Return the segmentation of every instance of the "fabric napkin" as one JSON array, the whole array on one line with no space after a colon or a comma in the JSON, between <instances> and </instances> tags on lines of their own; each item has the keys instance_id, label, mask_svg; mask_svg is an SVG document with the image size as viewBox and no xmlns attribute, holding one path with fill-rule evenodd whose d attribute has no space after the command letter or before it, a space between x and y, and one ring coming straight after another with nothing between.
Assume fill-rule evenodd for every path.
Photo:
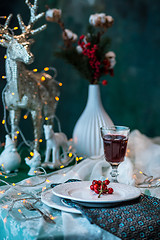
<instances>
[{"instance_id":1,"label":"fabric napkin","mask_svg":"<svg viewBox=\"0 0 160 240\"><path fill-rule=\"evenodd\" d=\"M154 197L147 196L142 194L138 199L127 204L123 204L123 205L111 208L95 208L85 207L79 204L73 202L69 200L65 200L68 204L80 210L81 212L90 222L95 224L109 232L117 236L122 239L132 240L143 239L147 239L160 240L160 200Z\"/></svg>"},{"instance_id":2,"label":"fabric napkin","mask_svg":"<svg viewBox=\"0 0 160 240\"><path fill-rule=\"evenodd\" d=\"M142 194L138 199L127 202L124 203L115 207L104 208L97 208L85 207L79 204L69 200L64 199L66 203L71 206L76 208L81 211L82 215L86 217L90 222L90 223L98 225L101 228L109 232L122 239L133 240L141 239L160 240L160 200L154 197L149 196ZM66 182L76 181L72 179ZM54 187L54 185L51 186Z\"/></svg>"}]
</instances>

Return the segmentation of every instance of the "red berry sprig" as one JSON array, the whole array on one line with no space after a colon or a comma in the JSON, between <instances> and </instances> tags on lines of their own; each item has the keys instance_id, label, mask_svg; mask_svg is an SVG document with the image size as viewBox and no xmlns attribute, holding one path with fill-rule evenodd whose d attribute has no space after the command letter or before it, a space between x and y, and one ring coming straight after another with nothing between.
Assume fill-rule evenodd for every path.
<instances>
[{"instance_id":1,"label":"red berry sprig","mask_svg":"<svg viewBox=\"0 0 160 240\"><path fill-rule=\"evenodd\" d=\"M78 44L82 49L82 53L83 55L88 57L89 61L89 64L90 66L93 70L94 71L93 78L94 81L98 80L100 76L100 67L101 63L100 62L97 58L96 53L98 49L98 45L96 44L95 43L92 47L91 44L91 42L86 42L85 37L83 34L79 39Z\"/></svg>"},{"instance_id":2,"label":"red berry sprig","mask_svg":"<svg viewBox=\"0 0 160 240\"><path fill-rule=\"evenodd\" d=\"M93 74L93 78L91 83L93 84L97 84L99 81L99 79L103 73L104 74L106 75L109 74L112 76L114 76L114 73L113 68L109 68L111 67L111 63L110 63L109 59L106 58L102 61L100 61L97 55L97 50L98 52L99 48L98 44L92 44L91 42L87 42L86 36L85 35L81 35L79 38L78 44L81 48L81 53L88 58L88 62L90 67L92 70ZM102 85L107 85L107 81L105 80L103 80L102 83Z\"/></svg>"},{"instance_id":3,"label":"red berry sprig","mask_svg":"<svg viewBox=\"0 0 160 240\"><path fill-rule=\"evenodd\" d=\"M112 194L114 192L113 188L109 188L106 186L108 186L110 182L108 179L104 181L99 180L97 181L98 180L93 180L91 186L90 184L90 189L96 193L96 194L100 194L98 196L99 199L102 193L103 194Z\"/></svg>"}]
</instances>

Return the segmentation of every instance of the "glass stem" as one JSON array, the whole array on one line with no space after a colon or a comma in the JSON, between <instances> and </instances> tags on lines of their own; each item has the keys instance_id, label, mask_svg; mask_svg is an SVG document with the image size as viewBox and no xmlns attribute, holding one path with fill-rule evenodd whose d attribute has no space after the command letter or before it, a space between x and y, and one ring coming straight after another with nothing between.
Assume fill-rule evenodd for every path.
<instances>
[{"instance_id":1,"label":"glass stem","mask_svg":"<svg viewBox=\"0 0 160 240\"><path fill-rule=\"evenodd\" d=\"M111 164L112 169L110 173L112 178L112 182L118 183L117 177L119 174L118 173L118 169L117 171L118 167L118 163L117 165L113 165Z\"/></svg>"}]
</instances>

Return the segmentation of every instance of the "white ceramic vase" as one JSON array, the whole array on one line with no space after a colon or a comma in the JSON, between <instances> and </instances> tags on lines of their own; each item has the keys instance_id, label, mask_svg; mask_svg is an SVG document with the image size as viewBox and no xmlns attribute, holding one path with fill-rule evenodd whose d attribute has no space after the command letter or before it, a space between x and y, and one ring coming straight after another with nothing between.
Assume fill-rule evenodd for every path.
<instances>
[{"instance_id":1,"label":"white ceramic vase","mask_svg":"<svg viewBox=\"0 0 160 240\"><path fill-rule=\"evenodd\" d=\"M88 156L98 156L102 154L103 154L103 143L100 132L100 127L103 126L109 126L113 125L113 122L105 111L102 104L99 85L95 84L91 84L89 85L88 96L88 100L85 108L75 126L73 132L73 140L76 152L78 155L90 157Z\"/></svg>"}]
</instances>

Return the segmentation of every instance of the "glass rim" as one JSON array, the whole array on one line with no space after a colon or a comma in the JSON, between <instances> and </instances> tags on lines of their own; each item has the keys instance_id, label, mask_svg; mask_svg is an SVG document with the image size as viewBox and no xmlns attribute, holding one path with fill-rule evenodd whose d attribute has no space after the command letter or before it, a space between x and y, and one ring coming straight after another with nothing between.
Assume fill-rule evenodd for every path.
<instances>
[{"instance_id":1,"label":"glass rim","mask_svg":"<svg viewBox=\"0 0 160 240\"><path fill-rule=\"evenodd\" d=\"M130 128L126 126L116 125L112 125L108 127L107 126L103 126L99 128L102 130L122 130L122 131L126 130L130 131Z\"/></svg>"}]
</instances>

